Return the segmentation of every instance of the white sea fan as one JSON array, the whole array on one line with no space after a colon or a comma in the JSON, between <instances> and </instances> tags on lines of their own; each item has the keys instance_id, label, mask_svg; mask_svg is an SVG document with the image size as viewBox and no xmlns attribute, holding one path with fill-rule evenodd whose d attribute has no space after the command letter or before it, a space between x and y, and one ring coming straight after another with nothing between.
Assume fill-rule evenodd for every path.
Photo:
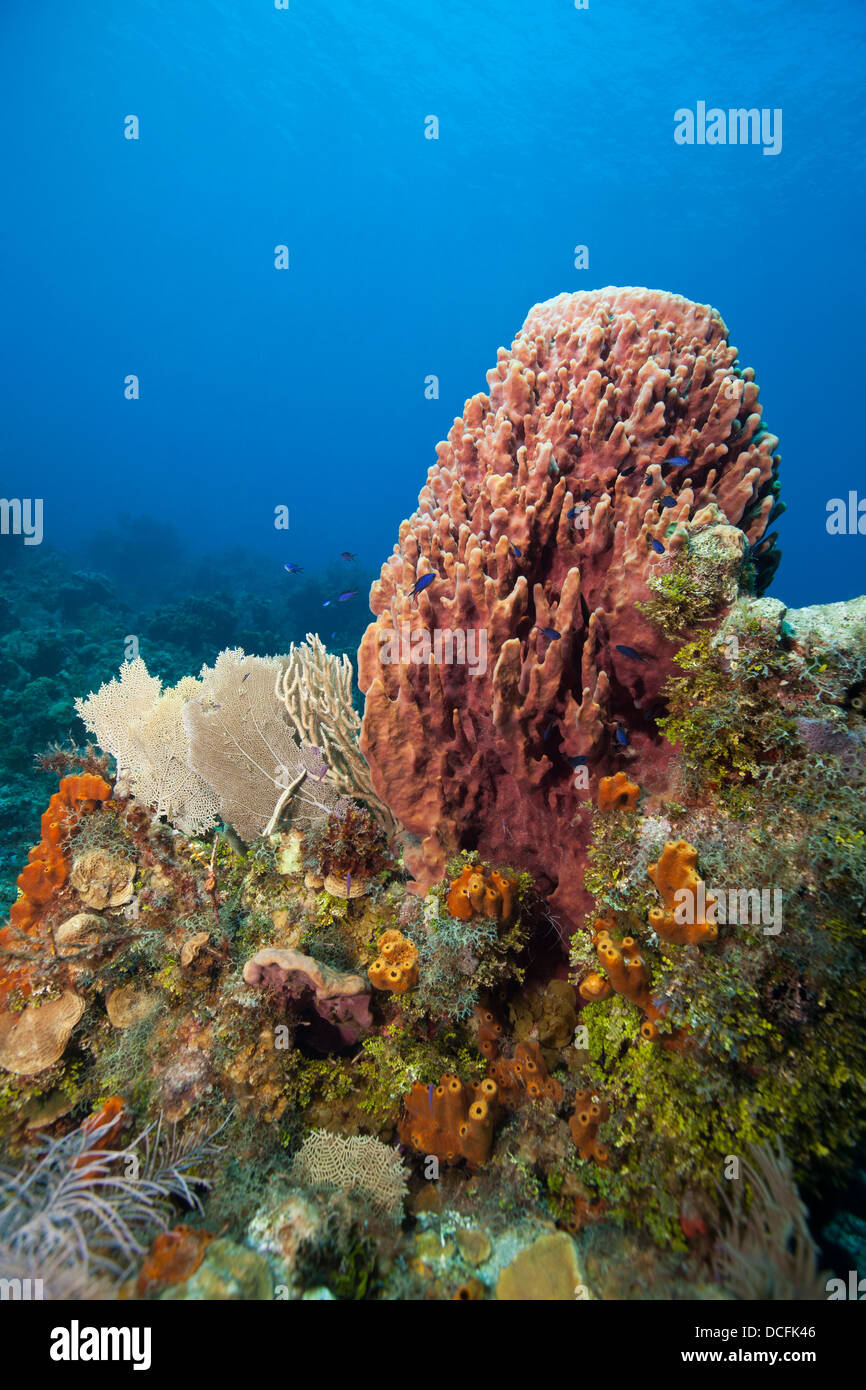
<instances>
[{"instance_id":1,"label":"white sea fan","mask_svg":"<svg viewBox=\"0 0 866 1390\"><path fill-rule=\"evenodd\" d=\"M296 1155L292 1170L292 1179L300 1184L313 1187L330 1187L343 1191L361 1192L380 1210L396 1219L400 1218L407 1189L406 1173L398 1153L372 1136L344 1136L321 1129L312 1132Z\"/></svg>"},{"instance_id":2,"label":"white sea fan","mask_svg":"<svg viewBox=\"0 0 866 1390\"><path fill-rule=\"evenodd\" d=\"M213 668L201 669L201 694L183 705L183 720L189 743L189 766L216 791L222 815L246 841L272 833L285 811L294 824L309 824L325 817L339 805L342 797L328 776L321 776L322 760L318 748L297 742L276 689L285 659L246 656L241 648L221 651Z\"/></svg>"},{"instance_id":3,"label":"white sea fan","mask_svg":"<svg viewBox=\"0 0 866 1390\"><path fill-rule=\"evenodd\" d=\"M75 702L77 712L100 746L117 761L117 783L137 800L150 807L156 816L164 816L187 836L204 835L216 822L220 802L211 787L188 766L188 740L182 717L183 704L200 692L200 683L193 678L184 678L176 686L163 691L160 679L150 676L141 657L123 664L118 678L102 685L99 691Z\"/></svg>"}]
</instances>

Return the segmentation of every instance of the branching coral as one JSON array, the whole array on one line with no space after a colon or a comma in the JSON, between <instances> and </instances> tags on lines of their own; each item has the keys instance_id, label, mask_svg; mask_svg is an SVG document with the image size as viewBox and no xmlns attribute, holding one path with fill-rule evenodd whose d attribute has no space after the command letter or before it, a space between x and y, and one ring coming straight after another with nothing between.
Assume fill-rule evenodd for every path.
<instances>
[{"instance_id":1,"label":"branching coral","mask_svg":"<svg viewBox=\"0 0 866 1390\"><path fill-rule=\"evenodd\" d=\"M308 632L305 644L292 645L278 685L289 721L300 741L321 748L335 786L347 796L360 798L370 807L386 836L393 837L398 827L387 807L374 792L368 766L359 749L360 719L355 710L352 697L353 667L347 655L340 657L329 654L318 636Z\"/></svg>"}]
</instances>

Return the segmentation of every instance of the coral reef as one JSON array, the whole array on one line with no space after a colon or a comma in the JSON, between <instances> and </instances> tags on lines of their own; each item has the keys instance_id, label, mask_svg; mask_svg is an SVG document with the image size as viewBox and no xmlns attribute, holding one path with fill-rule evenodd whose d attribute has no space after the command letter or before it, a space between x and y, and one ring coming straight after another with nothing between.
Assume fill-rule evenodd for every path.
<instances>
[{"instance_id":1,"label":"coral reef","mask_svg":"<svg viewBox=\"0 0 866 1390\"><path fill-rule=\"evenodd\" d=\"M491 378L490 395L469 402L372 597L377 619L362 648L368 770L358 745L349 664L311 636L286 657L248 657L240 644L223 650L213 601L166 603L156 626L178 640L170 660L132 662L80 705L102 747L51 747L32 779L44 808L47 771L60 778L0 942L0 1276L51 1278L51 1296L141 1299L437 1300L815 1297L823 1285L803 1202L820 1230L846 1234L820 1261L846 1272L859 1217L833 1209L833 1193L852 1191L866 1120L866 983L862 886L866 878L866 599L798 611L756 595L774 565L775 441L760 425L753 387L712 310L646 291L601 291L540 306ZM436 661L436 634L486 634L487 666ZM404 666L376 648L401 627L435 639L430 660ZM105 599L79 576L64 602L91 615ZM76 654L63 681L103 679L104 653L84 676ZM260 651L282 649L264 608ZM214 642L192 660L198 623ZM39 819L29 794L17 814Z\"/></svg>"}]
</instances>

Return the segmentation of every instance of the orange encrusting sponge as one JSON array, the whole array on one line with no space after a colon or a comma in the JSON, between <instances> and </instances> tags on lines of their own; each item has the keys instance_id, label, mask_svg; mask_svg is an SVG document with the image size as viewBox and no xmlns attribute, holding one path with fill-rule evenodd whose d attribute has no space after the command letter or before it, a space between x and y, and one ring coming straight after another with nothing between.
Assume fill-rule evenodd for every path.
<instances>
[{"instance_id":1,"label":"orange encrusting sponge","mask_svg":"<svg viewBox=\"0 0 866 1390\"><path fill-rule=\"evenodd\" d=\"M111 786L102 778L93 774L63 777L41 818L41 841L29 851L27 864L16 880L21 895L11 908L9 915L10 927L33 935L35 926L36 909L46 904L66 881L69 870L62 846L82 814L91 812L111 797ZM0 955L0 1004L13 987L26 989L26 972L20 968L5 968ZM0 931L0 946L15 948L9 927Z\"/></svg>"}]
</instances>

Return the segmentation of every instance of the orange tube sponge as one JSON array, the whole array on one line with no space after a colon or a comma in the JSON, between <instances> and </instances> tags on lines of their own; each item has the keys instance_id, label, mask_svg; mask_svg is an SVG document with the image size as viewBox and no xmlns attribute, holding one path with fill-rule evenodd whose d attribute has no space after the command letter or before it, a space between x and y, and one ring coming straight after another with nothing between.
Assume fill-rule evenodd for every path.
<instances>
[{"instance_id":1,"label":"orange tube sponge","mask_svg":"<svg viewBox=\"0 0 866 1390\"><path fill-rule=\"evenodd\" d=\"M378 943L379 955L369 968L369 978L375 988L399 994L405 993L417 984L418 975L417 964L418 954L414 944L395 929L384 932Z\"/></svg>"},{"instance_id":2,"label":"orange tube sponge","mask_svg":"<svg viewBox=\"0 0 866 1390\"><path fill-rule=\"evenodd\" d=\"M649 865L648 874L660 893L664 903L664 909L652 909L649 914L650 925L661 939L672 944L702 944L716 941L718 934L714 910L716 899L707 893L696 871L698 851L685 840L667 843L657 862Z\"/></svg>"},{"instance_id":3,"label":"orange tube sponge","mask_svg":"<svg viewBox=\"0 0 866 1390\"><path fill-rule=\"evenodd\" d=\"M469 920L473 918L492 918L502 925L510 925L514 910L514 891L512 881L495 870L488 870L479 865L466 864L460 874L453 882L447 896L446 905L451 916L460 920Z\"/></svg>"},{"instance_id":4,"label":"orange tube sponge","mask_svg":"<svg viewBox=\"0 0 866 1390\"><path fill-rule=\"evenodd\" d=\"M608 1119L610 1114L608 1105L590 1091L583 1091L576 1094L574 1110L569 1122L569 1127L581 1159L594 1161L603 1167L609 1163L609 1151L598 1141L598 1128Z\"/></svg>"},{"instance_id":5,"label":"orange tube sponge","mask_svg":"<svg viewBox=\"0 0 866 1390\"><path fill-rule=\"evenodd\" d=\"M606 999L614 991L633 1002L645 1016L640 1032L645 1041L659 1041L667 1050L681 1050L687 1035L682 1029L663 1034L658 1025L664 1019L666 1012L665 1003L654 1001L650 989L648 968L641 955L639 943L632 936L626 936L617 944L611 936L612 918L596 919L593 941L600 963L606 971L607 979L596 972L590 973L579 986L580 997L589 1002Z\"/></svg>"},{"instance_id":6,"label":"orange tube sponge","mask_svg":"<svg viewBox=\"0 0 866 1390\"><path fill-rule=\"evenodd\" d=\"M626 773L621 771L613 775L601 778L599 784L598 807L600 811L607 811L615 809L632 809L636 806L640 791L638 784L630 781Z\"/></svg>"},{"instance_id":7,"label":"orange tube sponge","mask_svg":"<svg viewBox=\"0 0 866 1390\"><path fill-rule=\"evenodd\" d=\"M418 1153L433 1156L450 1165L465 1160L471 1169L481 1166L489 1156L498 1108L498 1089L494 1081L489 1078L468 1086L453 1074L444 1074L438 1086L415 1083L404 1100L405 1112L398 1125L400 1140Z\"/></svg>"},{"instance_id":8,"label":"orange tube sponge","mask_svg":"<svg viewBox=\"0 0 866 1390\"><path fill-rule=\"evenodd\" d=\"M491 1076L498 1086L504 1105L520 1105L524 1100L537 1101L550 1098L556 1103L562 1100L563 1090L559 1082L549 1076L539 1045L533 1041L517 1042L512 1059L501 1058L491 1063L489 1070Z\"/></svg>"},{"instance_id":9,"label":"orange tube sponge","mask_svg":"<svg viewBox=\"0 0 866 1390\"><path fill-rule=\"evenodd\" d=\"M503 1027L496 1019L492 1012L476 1006L473 1012L473 1022L476 1034L476 1041L479 1052L490 1062L498 1056L502 1043Z\"/></svg>"}]
</instances>

